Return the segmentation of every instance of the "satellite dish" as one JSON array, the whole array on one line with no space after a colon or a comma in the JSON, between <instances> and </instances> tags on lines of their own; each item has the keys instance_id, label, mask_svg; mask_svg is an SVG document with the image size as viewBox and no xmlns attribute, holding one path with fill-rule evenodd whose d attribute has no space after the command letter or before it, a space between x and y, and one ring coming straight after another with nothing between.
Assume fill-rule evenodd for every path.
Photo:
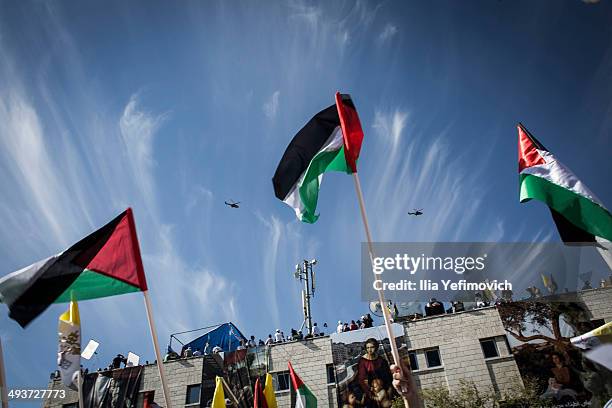
<instances>
[{"instance_id":1,"label":"satellite dish","mask_svg":"<svg viewBox=\"0 0 612 408\"><path fill-rule=\"evenodd\" d=\"M369 308L372 314L373 314L378 317L383 317L383 312L380 303L381 302L375 301L369 303Z\"/></svg>"},{"instance_id":2,"label":"satellite dish","mask_svg":"<svg viewBox=\"0 0 612 408\"><path fill-rule=\"evenodd\" d=\"M97 349L99 345L99 343L94 340L90 340L84 350L82 351L81 356L87 360L91 359L92 355L93 356Z\"/></svg>"}]
</instances>

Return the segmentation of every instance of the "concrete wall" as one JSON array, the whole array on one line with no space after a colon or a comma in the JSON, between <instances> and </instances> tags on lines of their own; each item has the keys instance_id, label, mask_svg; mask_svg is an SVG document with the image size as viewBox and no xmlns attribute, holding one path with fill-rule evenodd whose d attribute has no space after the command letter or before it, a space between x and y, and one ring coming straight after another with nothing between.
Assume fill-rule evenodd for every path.
<instances>
[{"instance_id":1,"label":"concrete wall","mask_svg":"<svg viewBox=\"0 0 612 408\"><path fill-rule=\"evenodd\" d=\"M287 362L291 361L293 367L297 374L315 395L321 407L330 406L336 406L336 398L335 385L327 385L327 364L333 364L331 345L331 339L326 336L303 341L283 343L271 346L269 370L272 374L289 370ZM291 397L289 391L276 392L278 408L291 408ZM331 401L333 405L328 405Z\"/></svg>"},{"instance_id":2,"label":"concrete wall","mask_svg":"<svg viewBox=\"0 0 612 408\"><path fill-rule=\"evenodd\" d=\"M417 385L423 389L437 385L447 386L452 391L458 388L462 379L472 381L482 390L503 391L517 384L522 384L518 368L506 344L505 331L498 313L494 307L490 307L463 312L429 317L405 323L406 332L405 336L408 349L416 353L419 369L415 371ZM485 359L480 342L481 339L491 339L495 341L499 356ZM425 352L438 347L442 363L441 367L427 368Z\"/></svg>"},{"instance_id":3,"label":"concrete wall","mask_svg":"<svg viewBox=\"0 0 612 408\"><path fill-rule=\"evenodd\" d=\"M169 384L169 390L172 407L185 407L187 386L201 383L203 358L200 357L189 358L171 361L164 363L164 368ZM149 391L155 391L155 401L164 407L165 405L161 383L159 378L157 365L150 365L144 366L140 387L140 392ZM45 402L44 408L62 408L65 404L77 402L77 393L66 389L61 383L60 379L52 379L49 385L51 389L62 389L66 390L66 398L62 400L49 400Z\"/></svg>"},{"instance_id":4,"label":"concrete wall","mask_svg":"<svg viewBox=\"0 0 612 408\"><path fill-rule=\"evenodd\" d=\"M591 320L600 319L604 319L605 323L612 321L612 287L605 287L607 288L602 288L579 291L578 294L589 310L592 316Z\"/></svg>"}]
</instances>

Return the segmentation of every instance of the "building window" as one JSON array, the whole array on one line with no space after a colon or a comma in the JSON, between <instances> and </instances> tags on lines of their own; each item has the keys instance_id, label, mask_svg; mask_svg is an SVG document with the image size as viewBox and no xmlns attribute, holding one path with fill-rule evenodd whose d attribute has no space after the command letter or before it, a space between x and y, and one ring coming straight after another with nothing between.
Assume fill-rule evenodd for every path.
<instances>
[{"instance_id":1,"label":"building window","mask_svg":"<svg viewBox=\"0 0 612 408\"><path fill-rule=\"evenodd\" d=\"M327 375L327 384L334 384L336 383L335 376L335 369L333 364L328 364L326 365Z\"/></svg>"},{"instance_id":2,"label":"building window","mask_svg":"<svg viewBox=\"0 0 612 408\"><path fill-rule=\"evenodd\" d=\"M411 369L413 370L417 370L419 369L416 352L412 351L408 353L410 364Z\"/></svg>"},{"instance_id":3,"label":"building window","mask_svg":"<svg viewBox=\"0 0 612 408\"><path fill-rule=\"evenodd\" d=\"M439 349L435 347L435 349L426 350L425 352L426 362L427 360L427 365L429 368L438 367L442 365Z\"/></svg>"},{"instance_id":4,"label":"building window","mask_svg":"<svg viewBox=\"0 0 612 408\"><path fill-rule=\"evenodd\" d=\"M193 385L187 385L186 401L185 403L186 405L191 404L199 404L200 400L200 396L201 384L197 384Z\"/></svg>"},{"instance_id":5,"label":"building window","mask_svg":"<svg viewBox=\"0 0 612 408\"><path fill-rule=\"evenodd\" d=\"M485 358L490 358L497 357L499 356L499 352L498 352L495 340L495 339L490 338L492 339L484 339L480 340L481 347Z\"/></svg>"},{"instance_id":6,"label":"building window","mask_svg":"<svg viewBox=\"0 0 612 408\"><path fill-rule=\"evenodd\" d=\"M290 378L289 371L281 371L283 372L279 372L275 373L273 378L275 383L275 391L288 391L290 388Z\"/></svg>"}]
</instances>

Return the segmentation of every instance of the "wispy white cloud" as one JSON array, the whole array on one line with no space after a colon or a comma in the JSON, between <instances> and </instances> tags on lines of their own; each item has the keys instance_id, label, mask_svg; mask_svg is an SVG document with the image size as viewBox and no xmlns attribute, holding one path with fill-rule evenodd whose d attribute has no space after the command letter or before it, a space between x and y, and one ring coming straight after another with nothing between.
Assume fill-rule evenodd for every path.
<instances>
[{"instance_id":1,"label":"wispy white cloud","mask_svg":"<svg viewBox=\"0 0 612 408\"><path fill-rule=\"evenodd\" d=\"M264 280L267 291L266 300L268 304L268 310L272 315L272 321L276 327L280 327L280 320L277 291L277 263L279 252L279 247L283 232L283 225L278 218L272 216L268 219L257 213L258 220L265 226L267 232L267 236L264 242L262 261L262 268L264 276Z\"/></svg>"},{"instance_id":2,"label":"wispy white cloud","mask_svg":"<svg viewBox=\"0 0 612 408\"><path fill-rule=\"evenodd\" d=\"M277 116L279 105L280 90L276 90L271 96L269 100L263 104L263 109L264 113L269 119L273 119Z\"/></svg>"},{"instance_id":3,"label":"wispy white cloud","mask_svg":"<svg viewBox=\"0 0 612 408\"><path fill-rule=\"evenodd\" d=\"M136 184L141 191L147 203L153 206L155 202L154 179L152 173L155 163L153 156L153 139L162 123L167 118L168 114L154 115L143 110L138 106L138 94L133 94L127 104L119 121L120 132L123 140L127 155L126 160L131 166Z\"/></svg>"},{"instance_id":4,"label":"wispy white cloud","mask_svg":"<svg viewBox=\"0 0 612 408\"><path fill-rule=\"evenodd\" d=\"M344 30L340 32L339 32L337 36L337 39L341 52L344 52L345 50L349 45L351 41L351 36L349 30Z\"/></svg>"},{"instance_id":5,"label":"wispy white cloud","mask_svg":"<svg viewBox=\"0 0 612 408\"><path fill-rule=\"evenodd\" d=\"M378 37L378 40L381 44L391 40L398 32L398 27L390 23L387 23Z\"/></svg>"},{"instance_id":6,"label":"wispy white cloud","mask_svg":"<svg viewBox=\"0 0 612 408\"><path fill-rule=\"evenodd\" d=\"M409 114L396 108L393 112L383 112L378 109L375 113L373 128L387 141L391 143L391 152L395 155L400 145L400 139L407 122Z\"/></svg>"},{"instance_id":7,"label":"wispy white cloud","mask_svg":"<svg viewBox=\"0 0 612 408\"><path fill-rule=\"evenodd\" d=\"M206 266L189 265L180 254L176 247L176 238L173 227L163 224L159 229L158 241L159 245L157 249L144 255L154 293L163 294L163 298L158 294L157 302L164 298L172 300L172 307L164 307L156 309L162 331L167 333L191 329L200 325L204 322L216 322L222 320L238 320L239 316L236 306L236 288L233 282Z\"/></svg>"},{"instance_id":8,"label":"wispy white cloud","mask_svg":"<svg viewBox=\"0 0 612 408\"><path fill-rule=\"evenodd\" d=\"M379 140L384 142L377 145L376 156L388 158L383 162L377 164L376 181L367 187L376 239L381 241L462 240L470 230L473 234L482 201L473 197L480 197L482 192L477 190L482 184L477 181L485 167L473 168L469 174L459 157L450 148L448 128L436 131L422 125L405 110L395 109L378 109L375 113L373 128ZM481 230L483 241L488 237L501 238L504 233L503 221L487 218L486 225L496 227ZM424 208L425 214L422 218L408 217L407 212L415 207Z\"/></svg>"},{"instance_id":9,"label":"wispy white cloud","mask_svg":"<svg viewBox=\"0 0 612 408\"><path fill-rule=\"evenodd\" d=\"M202 201L209 202L213 200L214 196L212 191L200 185L196 185L191 189L185 205L185 212L189 213Z\"/></svg>"}]
</instances>

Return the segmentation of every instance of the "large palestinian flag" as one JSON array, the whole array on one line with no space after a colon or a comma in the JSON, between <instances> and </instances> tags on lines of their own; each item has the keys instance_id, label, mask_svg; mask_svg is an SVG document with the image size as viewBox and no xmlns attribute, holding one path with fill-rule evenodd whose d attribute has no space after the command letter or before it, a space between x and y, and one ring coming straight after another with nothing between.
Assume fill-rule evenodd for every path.
<instances>
[{"instance_id":1,"label":"large palestinian flag","mask_svg":"<svg viewBox=\"0 0 612 408\"><path fill-rule=\"evenodd\" d=\"M298 377L293 368L290 362L288 362L289 372L290 370L290 376L294 389L297 393L296 398L296 403L295 408L317 408L317 399L307 386L303 382L300 377Z\"/></svg>"},{"instance_id":2,"label":"large palestinian flag","mask_svg":"<svg viewBox=\"0 0 612 408\"><path fill-rule=\"evenodd\" d=\"M306 124L294 137L286 149L277 168L273 178L273 183L276 197L294 209L298 218L302 221L313 224L318 218L316 211L319 190L323 173L330 171L339 171L349 173L357 172L356 164L360 151L363 138L363 133L356 109L349 95L336 93L336 104L323 110L310 119Z\"/></svg>"},{"instance_id":3,"label":"large palestinian flag","mask_svg":"<svg viewBox=\"0 0 612 408\"><path fill-rule=\"evenodd\" d=\"M138 243L132 210L129 208L106 225L59 254L43 260L6 276L0 278L0 302L7 304L10 312L9 316L25 327L51 304L98 298L132 292L147 290L147 286Z\"/></svg>"},{"instance_id":4,"label":"large palestinian flag","mask_svg":"<svg viewBox=\"0 0 612 408\"><path fill-rule=\"evenodd\" d=\"M561 163L532 135L527 131L523 125L518 124L518 151L520 182L520 201L524 202L534 199L542 201L548 205L562 240L567 243L574 242L598 242L612 241L612 216L599 199L566 167Z\"/></svg>"}]
</instances>

